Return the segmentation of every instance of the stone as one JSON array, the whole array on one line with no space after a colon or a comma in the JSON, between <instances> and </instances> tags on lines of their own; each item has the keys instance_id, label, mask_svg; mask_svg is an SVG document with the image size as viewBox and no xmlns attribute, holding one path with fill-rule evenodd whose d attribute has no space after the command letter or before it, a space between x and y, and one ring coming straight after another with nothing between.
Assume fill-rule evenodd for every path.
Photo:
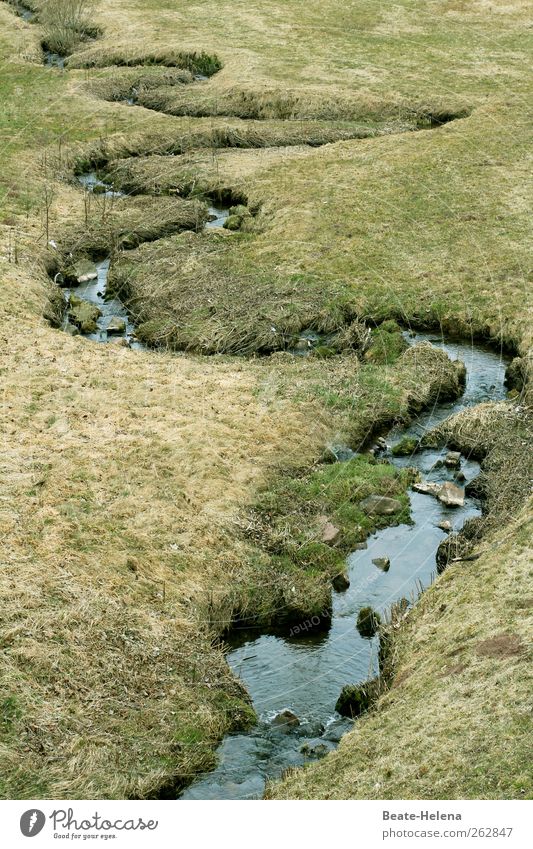
<instances>
[{"instance_id":1,"label":"stone","mask_svg":"<svg viewBox=\"0 0 533 849\"><path fill-rule=\"evenodd\" d=\"M438 496L441 490L441 485L434 482L424 481L413 483L412 489L416 492L423 494L426 494L434 496Z\"/></svg>"},{"instance_id":2,"label":"stone","mask_svg":"<svg viewBox=\"0 0 533 849\"><path fill-rule=\"evenodd\" d=\"M460 507L464 506L465 490L451 482L446 482L441 485L438 495L438 500L447 506L454 507Z\"/></svg>"},{"instance_id":3,"label":"stone","mask_svg":"<svg viewBox=\"0 0 533 849\"><path fill-rule=\"evenodd\" d=\"M300 725L300 721L296 715L290 709L285 709L278 713L272 720L271 725L275 728L280 731L286 732Z\"/></svg>"},{"instance_id":4,"label":"stone","mask_svg":"<svg viewBox=\"0 0 533 849\"><path fill-rule=\"evenodd\" d=\"M334 709L342 716L355 718L367 711L376 700L379 694L379 679L376 678L359 685L345 685L342 689Z\"/></svg>"},{"instance_id":5,"label":"stone","mask_svg":"<svg viewBox=\"0 0 533 849\"><path fill-rule=\"evenodd\" d=\"M316 738L321 736L324 731L324 726L319 720L310 720L301 723L297 728L295 732L297 737L308 738Z\"/></svg>"},{"instance_id":6,"label":"stone","mask_svg":"<svg viewBox=\"0 0 533 849\"><path fill-rule=\"evenodd\" d=\"M78 283L85 283L98 278L98 272L95 263L87 259L81 259L73 264L68 270L67 274L70 279L75 278Z\"/></svg>"},{"instance_id":7,"label":"stone","mask_svg":"<svg viewBox=\"0 0 533 849\"><path fill-rule=\"evenodd\" d=\"M456 451L449 451L446 456L445 460L445 464L448 468L459 469L461 461L461 456L460 452Z\"/></svg>"},{"instance_id":8,"label":"stone","mask_svg":"<svg viewBox=\"0 0 533 849\"><path fill-rule=\"evenodd\" d=\"M334 743L339 743L341 739L353 726L352 722L347 718L335 720L328 725L324 734L323 735L323 739L327 740Z\"/></svg>"},{"instance_id":9,"label":"stone","mask_svg":"<svg viewBox=\"0 0 533 849\"><path fill-rule=\"evenodd\" d=\"M126 321L118 316L113 316L110 321L106 329L108 335L113 334L120 334L125 332L126 328Z\"/></svg>"},{"instance_id":10,"label":"stone","mask_svg":"<svg viewBox=\"0 0 533 849\"><path fill-rule=\"evenodd\" d=\"M345 573L340 573L333 578L332 583L333 589L337 592L342 592L346 591L349 587L350 583L349 579Z\"/></svg>"},{"instance_id":11,"label":"stone","mask_svg":"<svg viewBox=\"0 0 533 849\"><path fill-rule=\"evenodd\" d=\"M410 456L418 450L419 446L419 440L411 437L404 437L401 441L392 447L392 452L393 456Z\"/></svg>"},{"instance_id":12,"label":"stone","mask_svg":"<svg viewBox=\"0 0 533 849\"><path fill-rule=\"evenodd\" d=\"M448 533L452 532L452 525L450 521L448 520L443 520L438 524L438 528Z\"/></svg>"},{"instance_id":13,"label":"stone","mask_svg":"<svg viewBox=\"0 0 533 849\"><path fill-rule=\"evenodd\" d=\"M340 534L340 530L329 520L327 516L322 515L318 517L318 522L321 535L321 540L323 543L332 544L337 540Z\"/></svg>"},{"instance_id":14,"label":"stone","mask_svg":"<svg viewBox=\"0 0 533 849\"><path fill-rule=\"evenodd\" d=\"M102 314L98 306L87 301L81 299L71 294L70 298L69 315L70 320L74 324L84 333L94 333L97 329L96 321Z\"/></svg>"},{"instance_id":15,"label":"stone","mask_svg":"<svg viewBox=\"0 0 533 849\"><path fill-rule=\"evenodd\" d=\"M402 510L402 505L400 501L389 497L377 495L375 494L368 497L363 500L360 505L361 508L366 515L372 515L383 516L392 515Z\"/></svg>"},{"instance_id":16,"label":"stone","mask_svg":"<svg viewBox=\"0 0 533 849\"><path fill-rule=\"evenodd\" d=\"M381 618L377 612L371 606L366 606L361 608L358 614L356 626L361 636L368 639L372 638L376 633L381 622Z\"/></svg>"},{"instance_id":17,"label":"stone","mask_svg":"<svg viewBox=\"0 0 533 849\"><path fill-rule=\"evenodd\" d=\"M381 570L388 573L390 566L390 559L387 557L380 557L372 559L372 563L375 565Z\"/></svg>"},{"instance_id":18,"label":"stone","mask_svg":"<svg viewBox=\"0 0 533 849\"><path fill-rule=\"evenodd\" d=\"M463 471L459 470L454 476L457 481L462 482L466 481L466 476Z\"/></svg>"},{"instance_id":19,"label":"stone","mask_svg":"<svg viewBox=\"0 0 533 849\"><path fill-rule=\"evenodd\" d=\"M306 756L310 757L319 758L323 757L335 748L334 747L333 743L321 738L312 739L304 743L300 748L300 752Z\"/></svg>"},{"instance_id":20,"label":"stone","mask_svg":"<svg viewBox=\"0 0 533 849\"><path fill-rule=\"evenodd\" d=\"M80 335L79 334L79 329L74 325L69 322L68 321L64 328L64 331L68 334L72 336Z\"/></svg>"}]
</instances>

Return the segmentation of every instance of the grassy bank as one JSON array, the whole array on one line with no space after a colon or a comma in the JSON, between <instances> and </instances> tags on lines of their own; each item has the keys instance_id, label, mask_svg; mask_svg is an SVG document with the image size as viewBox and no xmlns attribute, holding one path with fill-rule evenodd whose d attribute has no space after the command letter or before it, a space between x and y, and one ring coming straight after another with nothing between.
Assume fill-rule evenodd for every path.
<instances>
[{"instance_id":1,"label":"grassy bank","mask_svg":"<svg viewBox=\"0 0 533 849\"><path fill-rule=\"evenodd\" d=\"M378 425L405 419L458 378L453 366L426 349L403 353L395 326L374 330L370 346L361 344L360 319L395 319L503 340L526 360L529 352L527 232L528 78L523 65L531 32L521 3L486 9L482 4L400 3L391 10L372 0L355 4L283 2L263 11L238 0L229 12L212 0L194 6L121 0L100 3L93 16L100 38L74 50L66 72L42 66L42 29L15 16L7 3L0 3L0 136L4 165L0 177L0 324L3 339L2 670L0 796L20 798L122 798L170 793L213 762L213 748L223 733L253 721L246 695L229 673L214 639L238 613L270 626L276 612L298 604L300 611L326 599L343 553L318 539L317 517L324 514L338 526L347 546L368 530L357 503L370 492L394 492L403 503L407 480L368 460L349 464L339 476L324 460L336 442L359 447ZM500 547L478 561L485 594L474 607L474 572L451 566L414 614L398 650L405 668L422 667L428 675L409 677L386 700L408 692L414 719L412 736L401 735L401 707L364 721L383 748L383 775L420 745L428 692L441 709L418 772L407 768L372 793L414 796L435 786L452 794L454 767L464 763L467 733L479 742L486 715L486 692L498 693L501 721L481 761L508 764L500 783L491 777L486 794L523 795L524 608L515 600L527 598L523 519L514 519ZM54 255L114 251L112 277L145 325L147 341L165 343L159 351L135 351L64 335L48 324L51 284L44 269ZM281 786L280 795L323 794L330 763L340 764L333 795L364 795L375 785L373 760L358 749L362 723L331 760ZM245 200L253 216L243 232L210 236L192 232L203 219L207 196L225 193ZM112 204L93 196L91 209L73 174L86 167L105 170L124 188L142 196ZM334 348L303 358L278 351L288 343L272 344L272 326L292 337L308 327L336 335ZM500 632L518 636L521 651L503 660L478 653L476 646ZM456 633L469 667L441 680L443 645ZM462 730L450 741L448 720L454 699L462 702ZM189 351L237 353L277 350L271 357L201 357ZM481 779L472 766L456 792L475 796ZM116 102L141 87L147 108ZM464 691L448 690L462 674L473 677ZM430 127L433 117L462 117L443 126ZM190 81L196 71L210 79Z\"/></svg>"},{"instance_id":2,"label":"grassy bank","mask_svg":"<svg viewBox=\"0 0 533 849\"><path fill-rule=\"evenodd\" d=\"M531 688L531 599L521 593L530 572L531 517L525 511L504 530L497 530L484 540L482 556L474 562L451 564L435 586L424 595L401 629L395 644L396 674L390 691L380 699L374 711L356 722L355 730L344 738L338 750L318 764L293 773L269 791L270 798L393 799L533 798L529 705Z\"/></svg>"}]
</instances>

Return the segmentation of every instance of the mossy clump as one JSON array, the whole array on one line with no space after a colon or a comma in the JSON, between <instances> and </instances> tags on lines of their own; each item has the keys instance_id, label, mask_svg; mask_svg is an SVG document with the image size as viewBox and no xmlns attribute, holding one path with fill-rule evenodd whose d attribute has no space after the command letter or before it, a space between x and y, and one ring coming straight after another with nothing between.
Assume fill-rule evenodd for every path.
<instances>
[{"instance_id":1,"label":"mossy clump","mask_svg":"<svg viewBox=\"0 0 533 849\"><path fill-rule=\"evenodd\" d=\"M102 314L98 306L71 294L68 313L70 321L84 333L94 333L97 329L97 320Z\"/></svg>"},{"instance_id":2,"label":"mossy clump","mask_svg":"<svg viewBox=\"0 0 533 849\"><path fill-rule=\"evenodd\" d=\"M225 229L232 231L236 231L240 229L241 225L241 220L238 216L234 215L229 215L225 221L223 225Z\"/></svg>"},{"instance_id":3,"label":"mossy clump","mask_svg":"<svg viewBox=\"0 0 533 849\"><path fill-rule=\"evenodd\" d=\"M366 606L360 609L357 619L357 628L360 635L364 638L370 639L377 633L381 620L379 613L369 606Z\"/></svg>"},{"instance_id":4,"label":"mossy clump","mask_svg":"<svg viewBox=\"0 0 533 849\"><path fill-rule=\"evenodd\" d=\"M326 359L336 355L336 351L332 347L325 345L319 345L314 348L312 352L315 357L322 359Z\"/></svg>"},{"instance_id":5,"label":"mossy clump","mask_svg":"<svg viewBox=\"0 0 533 849\"><path fill-rule=\"evenodd\" d=\"M371 338L369 347L365 354L365 359L370 362L381 364L389 365L395 362L402 353L408 348L408 344L404 337L400 326L393 320L386 320L371 332Z\"/></svg>"},{"instance_id":6,"label":"mossy clump","mask_svg":"<svg viewBox=\"0 0 533 849\"><path fill-rule=\"evenodd\" d=\"M392 447L392 452L393 456L409 456L415 453L420 448L420 444L418 439L411 437L404 437L401 441Z\"/></svg>"},{"instance_id":7,"label":"mossy clump","mask_svg":"<svg viewBox=\"0 0 533 849\"><path fill-rule=\"evenodd\" d=\"M343 716L354 718L359 716L368 710L376 700L379 694L380 687L379 678L375 678L359 685L345 685L342 689L334 709Z\"/></svg>"},{"instance_id":8,"label":"mossy clump","mask_svg":"<svg viewBox=\"0 0 533 849\"><path fill-rule=\"evenodd\" d=\"M247 222L248 223L252 216L250 210L244 204L239 204L234 206L230 207L228 217L224 223L224 228L233 231L241 230Z\"/></svg>"}]
</instances>

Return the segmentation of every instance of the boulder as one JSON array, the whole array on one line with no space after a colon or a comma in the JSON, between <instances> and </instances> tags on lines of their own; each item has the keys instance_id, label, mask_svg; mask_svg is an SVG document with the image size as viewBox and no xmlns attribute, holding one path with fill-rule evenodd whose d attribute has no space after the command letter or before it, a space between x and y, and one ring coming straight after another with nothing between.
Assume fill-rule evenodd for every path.
<instances>
[{"instance_id":1,"label":"boulder","mask_svg":"<svg viewBox=\"0 0 533 849\"><path fill-rule=\"evenodd\" d=\"M416 492L423 494L426 494L434 496L438 496L441 490L441 485L437 483L433 482L425 481L421 481L413 484L412 489Z\"/></svg>"},{"instance_id":2,"label":"boulder","mask_svg":"<svg viewBox=\"0 0 533 849\"><path fill-rule=\"evenodd\" d=\"M300 748L301 753L308 757L320 758L326 755L335 748L334 747L333 743L324 739L316 738L317 739L312 739L304 743Z\"/></svg>"},{"instance_id":3,"label":"boulder","mask_svg":"<svg viewBox=\"0 0 533 849\"><path fill-rule=\"evenodd\" d=\"M438 524L438 528L448 533L450 533L452 529L452 525L450 521L448 520L443 520Z\"/></svg>"},{"instance_id":4,"label":"boulder","mask_svg":"<svg viewBox=\"0 0 533 849\"><path fill-rule=\"evenodd\" d=\"M392 447L392 452L393 456L410 456L418 450L420 446L419 440L412 437L404 437L401 441Z\"/></svg>"},{"instance_id":5,"label":"boulder","mask_svg":"<svg viewBox=\"0 0 533 849\"><path fill-rule=\"evenodd\" d=\"M341 738L353 727L352 723L349 719L345 718L343 719L335 720L328 725L324 734L323 735L323 739L336 743L340 742Z\"/></svg>"},{"instance_id":6,"label":"boulder","mask_svg":"<svg viewBox=\"0 0 533 849\"><path fill-rule=\"evenodd\" d=\"M456 451L449 451L446 456L445 460L445 464L448 468L459 469L461 461L461 456L460 452Z\"/></svg>"},{"instance_id":7,"label":"boulder","mask_svg":"<svg viewBox=\"0 0 533 849\"><path fill-rule=\"evenodd\" d=\"M464 505L465 493L464 489L451 482L446 482L441 485L438 495L438 500L447 506L454 507L461 507Z\"/></svg>"},{"instance_id":8,"label":"boulder","mask_svg":"<svg viewBox=\"0 0 533 849\"><path fill-rule=\"evenodd\" d=\"M98 272L95 263L87 259L81 259L74 263L67 269L66 275L70 280L74 279L78 283L85 283L98 278Z\"/></svg>"},{"instance_id":9,"label":"boulder","mask_svg":"<svg viewBox=\"0 0 533 849\"><path fill-rule=\"evenodd\" d=\"M332 581L332 586L336 592L344 592L349 588L350 584L349 578L347 576L343 571L334 577Z\"/></svg>"},{"instance_id":10,"label":"boulder","mask_svg":"<svg viewBox=\"0 0 533 849\"><path fill-rule=\"evenodd\" d=\"M295 732L296 736L303 738L316 738L321 736L325 730L323 724L318 720L310 720L301 723L296 729Z\"/></svg>"},{"instance_id":11,"label":"boulder","mask_svg":"<svg viewBox=\"0 0 533 849\"><path fill-rule=\"evenodd\" d=\"M290 709L285 709L278 713L272 720L271 725L277 730L286 732L300 725L300 721L296 715Z\"/></svg>"},{"instance_id":12,"label":"boulder","mask_svg":"<svg viewBox=\"0 0 533 849\"><path fill-rule=\"evenodd\" d=\"M402 510L402 505L399 500L388 497L375 494L364 499L360 504L361 508L366 515L381 516L385 516L392 515Z\"/></svg>"},{"instance_id":13,"label":"boulder","mask_svg":"<svg viewBox=\"0 0 533 849\"><path fill-rule=\"evenodd\" d=\"M368 710L378 697L379 693L379 679L376 678L359 685L345 685L342 690L335 706L335 710L344 717L356 718Z\"/></svg>"},{"instance_id":14,"label":"boulder","mask_svg":"<svg viewBox=\"0 0 533 849\"><path fill-rule=\"evenodd\" d=\"M97 329L97 320L102 314L100 309L96 305L81 299L76 296L70 295L69 317L71 322L79 328L82 333L94 333Z\"/></svg>"},{"instance_id":15,"label":"boulder","mask_svg":"<svg viewBox=\"0 0 533 849\"><path fill-rule=\"evenodd\" d=\"M113 316L110 321L106 329L108 334L120 334L125 332L126 328L126 321L118 316Z\"/></svg>"},{"instance_id":16,"label":"boulder","mask_svg":"<svg viewBox=\"0 0 533 849\"><path fill-rule=\"evenodd\" d=\"M68 321L64 328L63 328L66 333L72 336L80 335L79 334L79 329L74 325L69 322Z\"/></svg>"},{"instance_id":17,"label":"boulder","mask_svg":"<svg viewBox=\"0 0 533 849\"><path fill-rule=\"evenodd\" d=\"M380 614L370 606L366 606L361 608L358 614L356 626L361 636L370 639L375 635L381 622Z\"/></svg>"},{"instance_id":18,"label":"boulder","mask_svg":"<svg viewBox=\"0 0 533 849\"><path fill-rule=\"evenodd\" d=\"M390 566L390 559L387 557L380 557L372 559L372 563L375 565L381 570L388 573Z\"/></svg>"}]
</instances>

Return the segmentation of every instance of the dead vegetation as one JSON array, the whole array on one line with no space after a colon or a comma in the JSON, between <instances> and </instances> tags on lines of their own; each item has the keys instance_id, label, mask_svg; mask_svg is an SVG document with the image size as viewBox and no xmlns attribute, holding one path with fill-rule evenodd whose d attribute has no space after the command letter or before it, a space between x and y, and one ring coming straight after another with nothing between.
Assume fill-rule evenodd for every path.
<instances>
[{"instance_id":1,"label":"dead vegetation","mask_svg":"<svg viewBox=\"0 0 533 849\"><path fill-rule=\"evenodd\" d=\"M68 67L73 69L106 68L112 66L123 67L144 66L160 66L170 68L181 68L196 74L210 76L220 70L222 66L221 60L215 55L211 55L205 52L188 51L172 49L168 50L151 51L108 47L96 45L86 50L77 52L68 62Z\"/></svg>"},{"instance_id":2,"label":"dead vegetation","mask_svg":"<svg viewBox=\"0 0 533 849\"><path fill-rule=\"evenodd\" d=\"M41 26L42 36L42 45L44 49L63 56L69 55L84 40L96 37L100 32L93 22L95 3L91 0L49 0L38 5L38 19Z\"/></svg>"},{"instance_id":3,"label":"dead vegetation","mask_svg":"<svg viewBox=\"0 0 533 849\"><path fill-rule=\"evenodd\" d=\"M154 69L125 68L115 70L113 74L91 80L87 85L88 92L96 97L113 102L126 101L137 102L145 92L161 85L170 86L178 86L191 84L194 78L192 72L187 69L171 69L162 71L158 68Z\"/></svg>"},{"instance_id":4,"label":"dead vegetation","mask_svg":"<svg viewBox=\"0 0 533 849\"><path fill-rule=\"evenodd\" d=\"M358 98L347 98L329 97L320 92L313 93L306 89L299 92L289 92L285 89L264 89L239 87L234 85L228 90L220 87L178 91L174 87L162 85L143 92L138 102L147 108L170 115L198 117L234 117L249 120L373 121L377 123L388 123L401 129L414 129L440 125L468 116L468 108L435 108L431 106L396 103L382 103L366 109Z\"/></svg>"},{"instance_id":5,"label":"dead vegetation","mask_svg":"<svg viewBox=\"0 0 533 849\"><path fill-rule=\"evenodd\" d=\"M207 205L197 200L165 199L158 200L148 197L124 198L86 192L84 214L78 221L72 220L65 224L55 242L57 247L49 252L48 267L52 275L61 274L68 280L70 268L83 258L101 258L118 251L131 250L143 243L155 241L182 231L198 231L204 226L208 214Z\"/></svg>"}]
</instances>

